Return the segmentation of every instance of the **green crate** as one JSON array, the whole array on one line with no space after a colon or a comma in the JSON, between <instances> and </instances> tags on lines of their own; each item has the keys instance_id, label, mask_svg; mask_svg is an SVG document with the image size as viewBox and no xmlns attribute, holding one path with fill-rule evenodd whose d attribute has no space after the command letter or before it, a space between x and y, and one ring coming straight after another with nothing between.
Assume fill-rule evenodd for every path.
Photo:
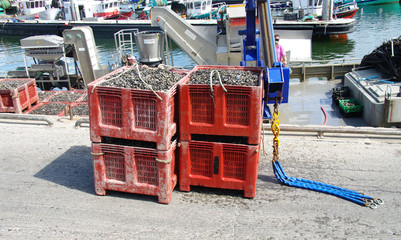
<instances>
[{"instance_id":1,"label":"green crate","mask_svg":"<svg viewBox=\"0 0 401 240\"><path fill-rule=\"evenodd\" d=\"M363 111L363 105L359 103L359 102L354 99L345 99L343 100L339 100L339 105L341 109L344 113L358 113Z\"/></svg>"}]
</instances>

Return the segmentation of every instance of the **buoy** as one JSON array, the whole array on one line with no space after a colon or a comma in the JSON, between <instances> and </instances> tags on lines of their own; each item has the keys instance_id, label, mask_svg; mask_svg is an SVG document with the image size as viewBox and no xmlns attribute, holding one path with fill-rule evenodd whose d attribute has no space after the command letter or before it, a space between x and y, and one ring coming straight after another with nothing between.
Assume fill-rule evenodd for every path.
<instances>
[{"instance_id":1,"label":"buoy","mask_svg":"<svg viewBox=\"0 0 401 240\"><path fill-rule=\"evenodd\" d=\"M20 9L23 9L23 3L21 2L19 2L18 5Z\"/></svg>"}]
</instances>

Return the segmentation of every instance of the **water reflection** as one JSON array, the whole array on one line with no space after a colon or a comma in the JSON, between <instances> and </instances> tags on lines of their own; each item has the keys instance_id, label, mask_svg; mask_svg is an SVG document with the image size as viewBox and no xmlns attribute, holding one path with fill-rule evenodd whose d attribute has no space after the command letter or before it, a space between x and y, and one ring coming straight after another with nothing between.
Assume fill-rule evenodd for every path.
<instances>
[{"instance_id":1,"label":"water reflection","mask_svg":"<svg viewBox=\"0 0 401 240\"><path fill-rule=\"evenodd\" d=\"M355 46L355 41L352 39L347 39L349 38L345 35L339 37L335 36L335 37L320 39L313 39L312 44L312 60L329 60L345 58L349 53L354 50Z\"/></svg>"},{"instance_id":2,"label":"water reflection","mask_svg":"<svg viewBox=\"0 0 401 240\"><path fill-rule=\"evenodd\" d=\"M334 59L345 58L361 59L366 55L370 53L384 42L401 35L401 28L399 27L401 23L401 7L399 3L395 3L391 4L373 5L360 6L360 9L355 16L357 23L355 32L336 38L325 38L313 39L312 44L312 58L315 60L321 60L326 59L330 60Z\"/></svg>"}]
</instances>

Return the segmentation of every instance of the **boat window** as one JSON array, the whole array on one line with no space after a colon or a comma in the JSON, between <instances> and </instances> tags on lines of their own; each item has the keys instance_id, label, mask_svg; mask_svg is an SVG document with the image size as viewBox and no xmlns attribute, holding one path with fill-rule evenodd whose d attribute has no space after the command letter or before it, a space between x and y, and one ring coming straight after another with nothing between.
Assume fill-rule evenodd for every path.
<instances>
[{"instance_id":1,"label":"boat window","mask_svg":"<svg viewBox=\"0 0 401 240\"><path fill-rule=\"evenodd\" d=\"M34 2L31 2L31 8L32 8L36 7L34 6Z\"/></svg>"},{"instance_id":2,"label":"boat window","mask_svg":"<svg viewBox=\"0 0 401 240\"><path fill-rule=\"evenodd\" d=\"M35 2L35 7L38 8L39 6L39 2Z\"/></svg>"},{"instance_id":3,"label":"boat window","mask_svg":"<svg viewBox=\"0 0 401 240\"><path fill-rule=\"evenodd\" d=\"M112 8L113 7L113 3L110 3L109 6L109 8Z\"/></svg>"},{"instance_id":4,"label":"boat window","mask_svg":"<svg viewBox=\"0 0 401 240\"><path fill-rule=\"evenodd\" d=\"M206 10L206 2L202 2L202 10Z\"/></svg>"},{"instance_id":5,"label":"boat window","mask_svg":"<svg viewBox=\"0 0 401 240\"><path fill-rule=\"evenodd\" d=\"M195 2L195 8L196 8L200 9L201 5L201 2Z\"/></svg>"}]
</instances>

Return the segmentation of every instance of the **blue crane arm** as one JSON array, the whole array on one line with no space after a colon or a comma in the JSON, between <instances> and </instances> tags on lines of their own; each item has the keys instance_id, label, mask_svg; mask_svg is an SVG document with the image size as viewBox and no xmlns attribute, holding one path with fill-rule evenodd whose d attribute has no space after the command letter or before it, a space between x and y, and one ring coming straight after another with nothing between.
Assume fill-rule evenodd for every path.
<instances>
[{"instance_id":1,"label":"blue crane arm","mask_svg":"<svg viewBox=\"0 0 401 240\"><path fill-rule=\"evenodd\" d=\"M270 9L270 0L246 0L245 11L246 9L246 30L239 30L239 35L244 36L243 43L243 60L240 64L245 67L248 61L256 61L256 65L259 66L265 67L264 86L265 86L264 113L264 118L271 118L267 104L277 101L280 103L288 103L289 81L289 68L284 66L277 58L274 40L273 22ZM260 57L260 42L259 35L261 36L263 48L262 55ZM257 20L259 20L260 30L256 28L257 24Z\"/></svg>"}]
</instances>

